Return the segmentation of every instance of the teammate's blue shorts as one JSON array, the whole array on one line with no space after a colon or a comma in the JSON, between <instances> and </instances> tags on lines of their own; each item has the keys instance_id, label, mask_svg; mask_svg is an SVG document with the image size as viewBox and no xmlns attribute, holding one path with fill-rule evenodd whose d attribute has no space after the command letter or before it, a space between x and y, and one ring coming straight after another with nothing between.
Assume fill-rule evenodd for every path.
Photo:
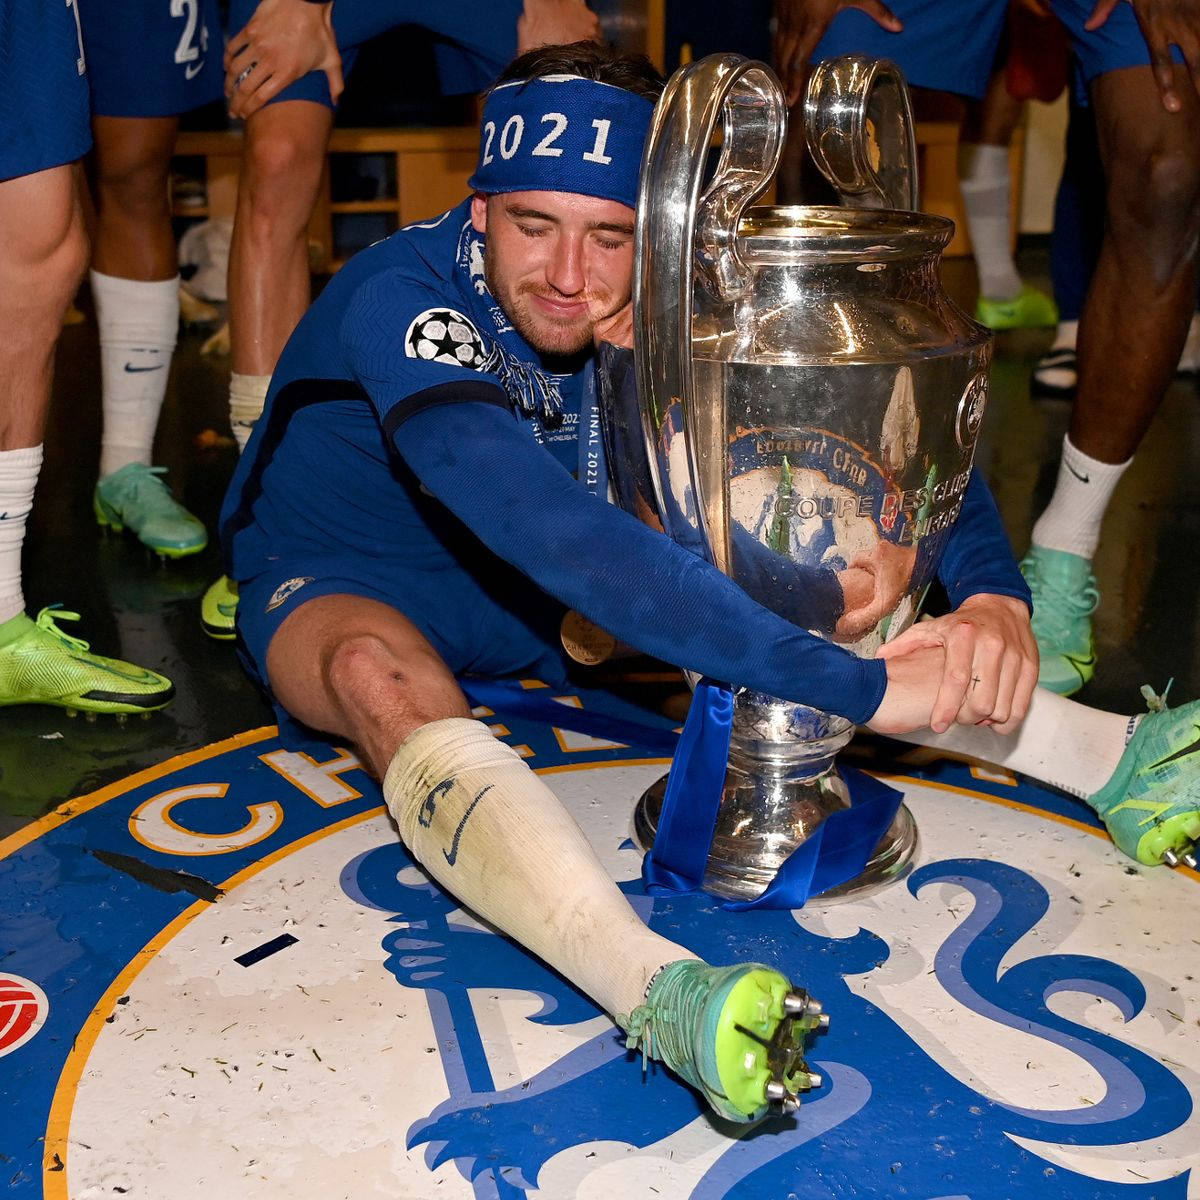
<instances>
[{"instance_id":1,"label":"teammate's blue shorts","mask_svg":"<svg viewBox=\"0 0 1200 1200\"><path fill-rule=\"evenodd\" d=\"M813 62L853 52L894 60L911 85L981 98L986 90L1005 22L1008 0L887 0L891 9L905 26L898 35L885 30L859 9L842 10L815 50ZM1086 85L1103 73L1150 63L1149 52L1131 5L1120 2L1100 29L1089 33L1083 27L1094 7L1094 0L1050 0L1052 9L1068 30L1082 83Z\"/></svg>"},{"instance_id":2,"label":"teammate's blue shorts","mask_svg":"<svg viewBox=\"0 0 1200 1200\"><path fill-rule=\"evenodd\" d=\"M237 618L238 648L244 665L269 695L266 666L269 644L285 618L302 604L325 595L346 594L375 599L403 613L424 635L454 674L536 677L554 686L565 681L565 658L559 635L564 607L505 564L486 570L486 585L462 568L416 570L404 563L402 553L392 560L322 554L272 545L272 559L278 554L278 565L240 585ZM276 704L281 723L288 719Z\"/></svg>"},{"instance_id":3,"label":"teammate's blue shorts","mask_svg":"<svg viewBox=\"0 0 1200 1200\"><path fill-rule=\"evenodd\" d=\"M522 0L456 0L452 3L431 4L426 0L337 0L332 16L344 74L348 78L360 46L372 38L402 25L420 26L434 34L440 89L445 96L485 90L516 53L516 22L522 10ZM293 82L271 101L307 100L333 107L324 73L316 70ZM228 27L232 39L250 20L260 0L231 0Z\"/></svg>"},{"instance_id":4,"label":"teammate's blue shorts","mask_svg":"<svg viewBox=\"0 0 1200 1200\"><path fill-rule=\"evenodd\" d=\"M162 117L178 115L212 102L223 95L223 41L217 0L78 0L88 69L93 115L120 117ZM53 0L35 0L38 5L53 6Z\"/></svg>"},{"instance_id":5,"label":"teammate's blue shorts","mask_svg":"<svg viewBox=\"0 0 1200 1200\"><path fill-rule=\"evenodd\" d=\"M15 178L73 162L87 152L91 143L85 56L74 7L59 0L0 0L0 180Z\"/></svg>"}]
</instances>

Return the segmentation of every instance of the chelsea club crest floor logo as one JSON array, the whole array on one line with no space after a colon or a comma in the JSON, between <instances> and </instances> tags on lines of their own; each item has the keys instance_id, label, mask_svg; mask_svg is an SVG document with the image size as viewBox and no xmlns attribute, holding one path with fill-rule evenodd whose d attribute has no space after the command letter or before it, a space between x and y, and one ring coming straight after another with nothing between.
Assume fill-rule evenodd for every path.
<instances>
[{"instance_id":1,"label":"chelsea club crest floor logo","mask_svg":"<svg viewBox=\"0 0 1200 1200\"><path fill-rule=\"evenodd\" d=\"M920 862L909 877L866 899L790 912L725 913L702 896L646 896L627 834L633 799L665 769L612 698L584 691L565 703L626 721L626 745L536 722L503 705L479 712L546 777L648 924L714 962L752 958L777 965L821 998L833 1021L808 1054L824 1081L796 1114L748 1130L715 1121L689 1088L625 1050L611 1022L568 984L462 910L410 861L381 805L378 790L350 754L322 742L288 752L268 728L198 751L70 804L0 845L0 1190L13 1197L279 1200L568 1197L775 1200L859 1197L1182 1200L1200 1197L1200 892L1195 874L1139 867L1122 858L1074 803L962 763L913 758L889 766L921 828Z\"/></svg>"}]
</instances>

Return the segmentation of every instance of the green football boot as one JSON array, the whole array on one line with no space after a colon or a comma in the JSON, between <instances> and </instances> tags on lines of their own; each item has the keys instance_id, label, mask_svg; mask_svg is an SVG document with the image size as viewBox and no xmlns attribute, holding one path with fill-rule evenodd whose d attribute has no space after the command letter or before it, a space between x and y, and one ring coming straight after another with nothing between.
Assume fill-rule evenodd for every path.
<instances>
[{"instance_id":1,"label":"green football boot","mask_svg":"<svg viewBox=\"0 0 1200 1200\"><path fill-rule=\"evenodd\" d=\"M44 607L35 621L22 613L0 625L0 706L35 704L55 706L74 712L123 714L146 713L166 707L174 695L174 687L166 677L128 663L89 653L89 644L62 631L56 622L79 620L79 614Z\"/></svg>"},{"instance_id":2,"label":"green football boot","mask_svg":"<svg viewBox=\"0 0 1200 1200\"><path fill-rule=\"evenodd\" d=\"M235 624L238 599L238 584L227 576L221 575L206 591L201 602L201 622L204 632L216 640L234 640L236 636Z\"/></svg>"},{"instance_id":3,"label":"green football boot","mask_svg":"<svg viewBox=\"0 0 1200 1200\"><path fill-rule=\"evenodd\" d=\"M799 1104L799 1093L820 1085L821 1078L809 1070L803 1056L805 1037L829 1023L819 1004L801 990L796 990L778 971L755 963L716 968L695 960L681 960L665 965L653 979L645 1002L627 1017L618 1016L617 1021L628 1034L627 1045L664 1064L701 1093L715 1112L727 1120L745 1123L769 1114L792 1112Z\"/></svg>"},{"instance_id":4,"label":"green football boot","mask_svg":"<svg viewBox=\"0 0 1200 1200\"><path fill-rule=\"evenodd\" d=\"M1170 711L1165 704L1166 690L1160 698L1147 685L1141 689L1151 711L1140 720L1109 782L1087 801L1105 823L1113 842L1127 855L1148 866L1162 863L1174 867L1181 862L1196 870L1196 846L1200 839L1200 700Z\"/></svg>"},{"instance_id":5,"label":"green football boot","mask_svg":"<svg viewBox=\"0 0 1200 1200\"><path fill-rule=\"evenodd\" d=\"M1040 654L1038 685L1061 695L1071 695L1092 678L1096 664L1091 619L1100 598L1089 560L1074 554L1033 545L1019 566L1033 595L1032 628Z\"/></svg>"},{"instance_id":6,"label":"green football boot","mask_svg":"<svg viewBox=\"0 0 1200 1200\"><path fill-rule=\"evenodd\" d=\"M98 524L120 532L127 526L142 543L159 555L176 559L202 551L207 546L208 536L204 525L175 500L161 478L167 468L131 463L99 480L94 490L93 507Z\"/></svg>"},{"instance_id":7,"label":"green football boot","mask_svg":"<svg viewBox=\"0 0 1200 1200\"><path fill-rule=\"evenodd\" d=\"M1024 285L1017 297L1006 300L997 300L979 296L976 307L976 319L982 324L996 331L1030 328L1055 327L1058 323L1059 314L1055 303L1048 295L1028 285Z\"/></svg>"}]
</instances>

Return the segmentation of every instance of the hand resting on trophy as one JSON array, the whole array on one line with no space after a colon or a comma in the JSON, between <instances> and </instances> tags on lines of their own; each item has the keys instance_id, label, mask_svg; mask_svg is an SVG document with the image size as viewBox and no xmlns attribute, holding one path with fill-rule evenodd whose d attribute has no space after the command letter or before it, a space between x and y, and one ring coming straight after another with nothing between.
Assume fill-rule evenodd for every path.
<instances>
[{"instance_id":1,"label":"hand resting on trophy","mask_svg":"<svg viewBox=\"0 0 1200 1200\"><path fill-rule=\"evenodd\" d=\"M868 726L882 733L902 733L926 726L942 733L952 724L985 725L1005 734L1014 733L1026 715L1037 680L1038 656L1026 603L1004 595L976 594L965 600L954 612L938 618L923 620L880 648L876 656L887 661L888 685L881 704Z\"/></svg>"}]
</instances>

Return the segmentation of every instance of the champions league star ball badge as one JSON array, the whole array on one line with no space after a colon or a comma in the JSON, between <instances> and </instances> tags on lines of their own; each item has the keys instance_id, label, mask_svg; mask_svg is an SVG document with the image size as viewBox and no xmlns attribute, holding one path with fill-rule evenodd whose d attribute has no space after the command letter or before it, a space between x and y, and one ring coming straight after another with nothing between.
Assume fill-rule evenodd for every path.
<instances>
[{"instance_id":1,"label":"champions league star ball badge","mask_svg":"<svg viewBox=\"0 0 1200 1200\"><path fill-rule=\"evenodd\" d=\"M1195 942L1200 886L1195 872L1142 867L1120 856L1080 804L990 771L912 751L889 768L922 826L922 852L912 875L867 898L795 911L726 912L704 895L646 895L628 829L632 802L666 767L638 738L671 733L607 695L498 685L475 715L523 756L579 822L609 873L650 928L712 962L773 962L820 997L832 1021L807 1052L824 1081L793 1114L750 1129L715 1120L692 1088L627 1049L612 1021L570 984L459 906L408 857L371 779L351 753L322 741L285 749L271 727L193 752L65 805L0 843L0 1189L13 1200L79 1200L115 1196L160 1200L768 1200L1198 1200L1200 1181L1200 972ZM529 715L531 697L563 711L562 726Z\"/></svg>"},{"instance_id":2,"label":"champions league star ball badge","mask_svg":"<svg viewBox=\"0 0 1200 1200\"><path fill-rule=\"evenodd\" d=\"M480 367L486 358L481 337L469 319L457 311L445 308L436 308L423 311L410 323L405 336L405 350L409 357L473 369Z\"/></svg>"}]
</instances>

